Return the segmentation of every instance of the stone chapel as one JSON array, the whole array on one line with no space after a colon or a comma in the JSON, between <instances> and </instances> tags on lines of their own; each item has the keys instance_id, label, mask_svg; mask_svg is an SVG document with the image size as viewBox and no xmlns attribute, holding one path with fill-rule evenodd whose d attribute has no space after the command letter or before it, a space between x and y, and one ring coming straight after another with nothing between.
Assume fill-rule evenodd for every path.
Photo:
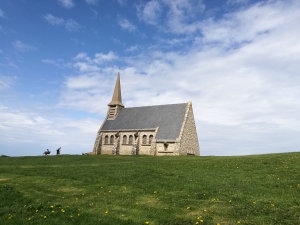
<instances>
[{"instance_id":1,"label":"stone chapel","mask_svg":"<svg viewBox=\"0 0 300 225\"><path fill-rule=\"evenodd\" d=\"M125 108L122 102L120 79L120 74L118 74L111 102L108 105L108 110L107 115L97 134L93 150L93 154L128 155L151 155L155 156L178 155L192 155L199 156L200 152L194 116L191 102L186 103L162 105L148 106Z\"/></svg>"}]
</instances>

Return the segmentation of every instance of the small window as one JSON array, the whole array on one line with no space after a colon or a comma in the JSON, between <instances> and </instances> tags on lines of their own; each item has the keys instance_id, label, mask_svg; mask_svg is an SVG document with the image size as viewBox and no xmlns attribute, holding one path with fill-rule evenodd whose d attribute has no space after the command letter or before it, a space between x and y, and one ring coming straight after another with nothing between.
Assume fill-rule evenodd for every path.
<instances>
[{"instance_id":1,"label":"small window","mask_svg":"<svg viewBox=\"0 0 300 225\"><path fill-rule=\"evenodd\" d=\"M105 137L105 144L109 144L108 143L109 138L107 134Z\"/></svg>"},{"instance_id":2,"label":"small window","mask_svg":"<svg viewBox=\"0 0 300 225\"><path fill-rule=\"evenodd\" d=\"M112 134L110 137L110 144L114 144L114 136Z\"/></svg>"},{"instance_id":3,"label":"small window","mask_svg":"<svg viewBox=\"0 0 300 225\"><path fill-rule=\"evenodd\" d=\"M129 138L129 144L133 144L133 135L130 135Z\"/></svg>"},{"instance_id":4,"label":"small window","mask_svg":"<svg viewBox=\"0 0 300 225\"><path fill-rule=\"evenodd\" d=\"M147 144L147 136L145 135L143 135L142 139L142 143L143 145Z\"/></svg>"},{"instance_id":5,"label":"small window","mask_svg":"<svg viewBox=\"0 0 300 225\"><path fill-rule=\"evenodd\" d=\"M127 144L127 136L125 134L123 137L123 144Z\"/></svg>"},{"instance_id":6,"label":"small window","mask_svg":"<svg viewBox=\"0 0 300 225\"><path fill-rule=\"evenodd\" d=\"M149 138L149 144L151 145L153 137L153 135L150 135Z\"/></svg>"}]
</instances>

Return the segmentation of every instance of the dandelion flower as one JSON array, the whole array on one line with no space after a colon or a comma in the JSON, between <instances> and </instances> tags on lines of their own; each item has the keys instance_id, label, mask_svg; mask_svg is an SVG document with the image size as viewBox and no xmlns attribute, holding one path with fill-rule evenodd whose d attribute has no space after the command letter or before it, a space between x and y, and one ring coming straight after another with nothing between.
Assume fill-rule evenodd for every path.
<instances>
[{"instance_id":1,"label":"dandelion flower","mask_svg":"<svg viewBox=\"0 0 300 225\"><path fill-rule=\"evenodd\" d=\"M48 217L45 216L42 218L46 219Z\"/></svg>"},{"instance_id":2,"label":"dandelion flower","mask_svg":"<svg viewBox=\"0 0 300 225\"><path fill-rule=\"evenodd\" d=\"M203 223L204 222L201 218L200 222Z\"/></svg>"},{"instance_id":3,"label":"dandelion flower","mask_svg":"<svg viewBox=\"0 0 300 225\"><path fill-rule=\"evenodd\" d=\"M31 218L28 218L28 220L31 220Z\"/></svg>"},{"instance_id":4,"label":"dandelion flower","mask_svg":"<svg viewBox=\"0 0 300 225\"><path fill-rule=\"evenodd\" d=\"M50 208L54 208L54 206L50 206Z\"/></svg>"},{"instance_id":5,"label":"dandelion flower","mask_svg":"<svg viewBox=\"0 0 300 225\"><path fill-rule=\"evenodd\" d=\"M185 209L190 210L190 207L189 206Z\"/></svg>"},{"instance_id":6,"label":"dandelion flower","mask_svg":"<svg viewBox=\"0 0 300 225\"><path fill-rule=\"evenodd\" d=\"M253 202L253 204L256 204L256 202Z\"/></svg>"},{"instance_id":7,"label":"dandelion flower","mask_svg":"<svg viewBox=\"0 0 300 225\"><path fill-rule=\"evenodd\" d=\"M108 211L106 211L105 214L108 214Z\"/></svg>"},{"instance_id":8,"label":"dandelion flower","mask_svg":"<svg viewBox=\"0 0 300 225\"><path fill-rule=\"evenodd\" d=\"M202 211L207 212L207 210L205 209Z\"/></svg>"},{"instance_id":9,"label":"dandelion flower","mask_svg":"<svg viewBox=\"0 0 300 225\"><path fill-rule=\"evenodd\" d=\"M272 207L274 207L274 204L271 204Z\"/></svg>"},{"instance_id":10,"label":"dandelion flower","mask_svg":"<svg viewBox=\"0 0 300 225\"><path fill-rule=\"evenodd\" d=\"M157 194L157 191L154 191L154 194Z\"/></svg>"},{"instance_id":11,"label":"dandelion flower","mask_svg":"<svg viewBox=\"0 0 300 225\"><path fill-rule=\"evenodd\" d=\"M198 220L195 224L199 224Z\"/></svg>"},{"instance_id":12,"label":"dandelion flower","mask_svg":"<svg viewBox=\"0 0 300 225\"><path fill-rule=\"evenodd\" d=\"M60 209L62 210L60 211L64 213L66 211L64 209Z\"/></svg>"},{"instance_id":13,"label":"dandelion flower","mask_svg":"<svg viewBox=\"0 0 300 225\"><path fill-rule=\"evenodd\" d=\"M145 224L149 224L148 220L147 222L146 220Z\"/></svg>"},{"instance_id":14,"label":"dandelion flower","mask_svg":"<svg viewBox=\"0 0 300 225\"><path fill-rule=\"evenodd\" d=\"M240 224L242 222L238 221L237 220L237 224Z\"/></svg>"}]
</instances>

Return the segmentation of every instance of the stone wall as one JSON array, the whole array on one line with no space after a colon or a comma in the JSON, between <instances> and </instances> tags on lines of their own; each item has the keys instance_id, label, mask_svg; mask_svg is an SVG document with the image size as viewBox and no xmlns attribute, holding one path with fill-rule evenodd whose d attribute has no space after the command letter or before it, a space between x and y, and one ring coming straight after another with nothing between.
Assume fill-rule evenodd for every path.
<instances>
[{"instance_id":1,"label":"stone wall","mask_svg":"<svg viewBox=\"0 0 300 225\"><path fill-rule=\"evenodd\" d=\"M156 142L157 155L160 156L164 156L168 155L169 156L178 155L178 152L176 151L175 142L168 142L166 143L162 142L158 142L157 144Z\"/></svg>"},{"instance_id":2,"label":"stone wall","mask_svg":"<svg viewBox=\"0 0 300 225\"><path fill-rule=\"evenodd\" d=\"M118 152L119 155L131 155L132 153L133 147L136 143L137 145L137 150L136 154L147 155L154 155L155 153L155 138L156 132L155 130L149 131L143 131L139 132L135 131L122 131L118 133L119 138L117 139L116 135L117 131L105 132L101 132L101 133L97 135L97 137L94 148L94 154L114 154L114 152ZM153 134L152 144L149 144L149 136ZM143 136L145 135L147 136L146 143L147 144L143 144ZM114 137L114 143L111 143L110 140L111 135L115 136ZM132 143L129 142L129 137L133 136ZM108 143L105 142L105 136L108 136ZM117 149L118 150L114 151L114 146L116 147L117 145ZM125 134L126 136L126 142L124 139ZM138 143L135 142L139 139ZM115 142L118 141L118 144ZM99 146L98 148L96 147Z\"/></svg>"},{"instance_id":3,"label":"stone wall","mask_svg":"<svg viewBox=\"0 0 300 225\"><path fill-rule=\"evenodd\" d=\"M199 156L200 154L200 150L199 145L196 128L193 112L191 103L189 103L185 120L185 123L182 130L181 135L180 148L179 146L180 155L195 155Z\"/></svg>"}]
</instances>

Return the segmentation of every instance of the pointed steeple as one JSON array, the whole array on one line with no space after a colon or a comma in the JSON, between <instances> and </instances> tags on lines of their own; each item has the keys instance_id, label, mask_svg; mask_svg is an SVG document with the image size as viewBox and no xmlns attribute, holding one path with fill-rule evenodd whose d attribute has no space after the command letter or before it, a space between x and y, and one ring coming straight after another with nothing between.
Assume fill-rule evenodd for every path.
<instances>
[{"instance_id":1,"label":"pointed steeple","mask_svg":"<svg viewBox=\"0 0 300 225\"><path fill-rule=\"evenodd\" d=\"M118 76L116 82L114 91L113 96L111 101L108 105L108 106L112 106L119 105L119 106L124 107L124 105L122 103L121 89L120 80L120 74L118 71Z\"/></svg>"}]
</instances>

